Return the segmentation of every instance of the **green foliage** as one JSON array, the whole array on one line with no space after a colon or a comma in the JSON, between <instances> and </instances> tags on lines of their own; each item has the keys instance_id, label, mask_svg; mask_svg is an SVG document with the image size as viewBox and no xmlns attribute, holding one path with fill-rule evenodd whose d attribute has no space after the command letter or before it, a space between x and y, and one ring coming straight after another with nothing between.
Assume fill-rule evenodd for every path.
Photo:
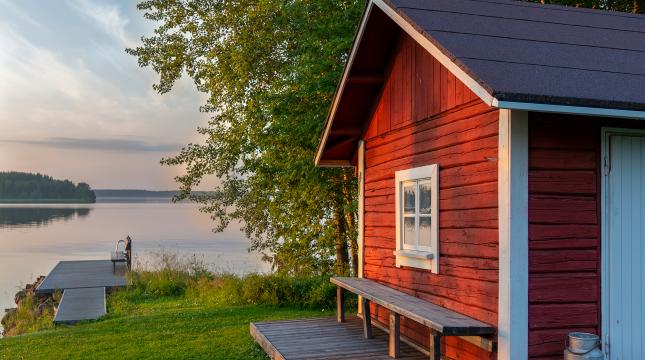
<instances>
[{"instance_id":1,"label":"green foliage","mask_svg":"<svg viewBox=\"0 0 645 360\"><path fill-rule=\"evenodd\" d=\"M95 202L95 194L88 184L82 183L75 184L68 180L57 180L47 175L16 172L0 172L0 202L15 201L54 201L59 200L67 202L72 201L86 203L91 203Z\"/></svg>"},{"instance_id":2,"label":"green foliage","mask_svg":"<svg viewBox=\"0 0 645 360\"><path fill-rule=\"evenodd\" d=\"M261 305L284 306L299 308L331 310L335 305L335 287L329 282L329 278L324 276L304 277L290 277L276 274L266 275L255 274L244 277L222 274L209 279L205 278L199 279L196 284L190 288L187 296L211 305L223 305L227 304L240 305Z\"/></svg>"},{"instance_id":3,"label":"green foliage","mask_svg":"<svg viewBox=\"0 0 645 360\"><path fill-rule=\"evenodd\" d=\"M556 4L579 7L608 10L624 12L641 13L645 13L645 0L523 0L525 1L550 4Z\"/></svg>"},{"instance_id":4,"label":"green foliage","mask_svg":"<svg viewBox=\"0 0 645 360\"><path fill-rule=\"evenodd\" d=\"M53 323L54 313L51 307L45 307L40 310L38 308L39 303L33 293L29 292L21 301L19 307L2 319L2 325L5 329L4 336L13 336L28 333L40 331L53 328ZM57 304L60 300L60 292L53 295Z\"/></svg>"},{"instance_id":5,"label":"green foliage","mask_svg":"<svg viewBox=\"0 0 645 360\"><path fill-rule=\"evenodd\" d=\"M191 279L187 273L170 270L159 270L161 271L147 272L139 272L131 274L131 280L136 290L143 295L160 296L175 296L182 295L188 286Z\"/></svg>"},{"instance_id":6,"label":"green foliage","mask_svg":"<svg viewBox=\"0 0 645 360\"><path fill-rule=\"evenodd\" d=\"M212 215L217 230L222 231L232 221L241 220L243 229L252 241L251 249L261 251L279 272L294 274L322 274L331 272L348 273L348 248L353 250L352 259L356 259L354 242L356 237L356 182L352 170L315 168L313 158L324 120L342 70L363 5L362 0L311 0L287 2L267 0L147 0L137 5L146 18L158 25L153 36L143 39L143 46L126 51L138 57L140 66L150 66L161 76L154 88L161 93L170 91L175 81L185 74L191 77L199 90L209 94L208 102L202 109L212 115L207 125L197 131L205 138L203 144L189 144L175 157L162 160L165 165L184 165L188 173L177 178L181 188L178 199L189 198L203 205L202 210ZM213 193L197 194L192 192L204 178L214 175L222 180ZM354 272L358 265L352 260Z\"/></svg>"},{"instance_id":7,"label":"green foliage","mask_svg":"<svg viewBox=\"0 0 645 360\"><path fill-rule=\"evenodd\" d=\"M252 274L242 277L230 274L207 274L191 275L186 272L166 269L157 271L134 272L131 276L132 288L124 292L116 292L114 296L135 302L162 297L182 297L195 303L211 306L238 305L258 305L285 306L297 308L320 309L333 309L335 302L335 287L329 282L329 278L324 276L306 276L294 277L278 274ZM355 304L355 299L350 301Z\"/></svg>"}]
</instances>

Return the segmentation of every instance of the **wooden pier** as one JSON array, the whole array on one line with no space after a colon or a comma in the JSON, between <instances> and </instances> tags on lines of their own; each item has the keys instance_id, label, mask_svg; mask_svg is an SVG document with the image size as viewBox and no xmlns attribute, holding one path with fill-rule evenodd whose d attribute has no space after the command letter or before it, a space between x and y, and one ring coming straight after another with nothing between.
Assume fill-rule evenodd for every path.
<instances>
[{"instance_id":1,"label":"wooden pier","mask_svg":"<svg viewBox=\"0 0 645 360\"><path fill-rule=\"evenodd\" d=\"M362 321L356 317L348 317L346 321L341 323L337 322L336 318L324 318L289 320L250 324L250 332L257 343L261 346L271 359L278 360L320 360L324 359L331 360L351 359L356 360L382 360L391 359L388 355L388 334L375 327L372 339L364 339ZM399 359L412 360L426 359L428 357L405 343L401 343Z\"/></svg>"},{"instance_id":2,"label":"wooden pier","mask_svg":"<svg viewBox=\"0 0 645 360\"><path fill-rule=\"evenodd\" d=\"M114 272L111 260L88 260L86 261L62 261L57 264L38 287L35 293L52 293L56 290L93 287L125 287L127 283L125 274L126 270L125 266L118 266Z\"/></svg>"},{"instance_id":3,"label":"wooden pier","mask_svg":"<svg viewBox=\"0 0 645 360\"><path fill-rule=\"evenodd\" d=\"M53 322L62 323L74 323L79 321L97 319L106 314L106 291L112 288L123 287L127 285L126 273L127 265L123 264L114 265L111 260L91 260L87 261L62 261L57 264L38 287L35 292L41 294L52 293L57 290L63 290L63 295Z\"/></svg>"},{"instance_id":4,"label":"wooden pier","mask_svg":"<svg viewBox=\"0 0 645 360\"><path fill-rule=\"evenodd\" d=\"M106 306L106 292L105 287L96 287L92 288L65 289L53 322L60 323L72 323L84 320L93 320L99 318L107 313Z\"/></svg>"}]
</instances>

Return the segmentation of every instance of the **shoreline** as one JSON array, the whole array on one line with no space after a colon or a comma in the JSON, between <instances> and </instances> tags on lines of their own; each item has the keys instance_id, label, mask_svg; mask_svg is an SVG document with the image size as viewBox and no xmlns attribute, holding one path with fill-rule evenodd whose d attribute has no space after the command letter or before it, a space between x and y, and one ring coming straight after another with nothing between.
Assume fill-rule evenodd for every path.
<instances>
[{"instance_id":1,"label":"shoreline","mask_svg":"<svg viewBox=\"0 0 645 360\"><path fill-rule=\"evenodd\" d=\"M7 205L14 204L93 204L97 201L84 201L81 199L0 199L0 204L9 204Z\"/></svg>"}]
</instances>

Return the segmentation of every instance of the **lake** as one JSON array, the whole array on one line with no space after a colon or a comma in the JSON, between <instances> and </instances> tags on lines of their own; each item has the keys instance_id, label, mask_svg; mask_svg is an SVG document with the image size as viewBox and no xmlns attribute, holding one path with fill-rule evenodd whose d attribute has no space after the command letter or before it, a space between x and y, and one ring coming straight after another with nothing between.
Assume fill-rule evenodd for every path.
<instances>
[{"instance_id":1,"label":"lake","mask_svg":"<svg viewBox=\"0 0 645 360\"><path fill-rule=\"evenodd\" d=\"M0 311L15 306L13 299L18 287L32 281L39 275L46 275L59 260L108 259L118 240L129 234L133 240L134 261L143 263L150 262L152 252L171 251L186 257L196 253L212 270L232 272L239 274L268 271L270 266L260 260L260 255L246 252L250 242L239 230L239 225L233 225L223 233L212 233L213 223L209 216L198 211L198 205L190 203L170 203L169 199L150 198L126 199L98 199L96 204L74 204L54 205L23 204L19 205L0 204L0 287Z\"/></svg>"}]
</instances>

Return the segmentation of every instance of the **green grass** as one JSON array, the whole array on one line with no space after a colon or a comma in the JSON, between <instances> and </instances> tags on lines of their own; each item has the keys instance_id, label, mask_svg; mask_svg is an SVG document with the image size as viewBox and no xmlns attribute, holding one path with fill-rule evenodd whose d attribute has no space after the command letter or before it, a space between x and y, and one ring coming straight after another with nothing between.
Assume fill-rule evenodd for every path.
<instances>
[{"instance_id":1,"label":"green grass","mask_svg":"<svg viewBox=\"0 0 645 360\"><path fill-rule=\"evenodd\" d=\"M168 297L142 296L130 290L110 296L108 315L99 321L83 323L72 326L57 326L55 329L8 338L0 339L0 359L263 359L267 358L249 335L249 322L332 315L331 311L312 310L262 305L242 305L236 306L208 305L191 297L182 296Z\"/></svg>"}]
</instances>

